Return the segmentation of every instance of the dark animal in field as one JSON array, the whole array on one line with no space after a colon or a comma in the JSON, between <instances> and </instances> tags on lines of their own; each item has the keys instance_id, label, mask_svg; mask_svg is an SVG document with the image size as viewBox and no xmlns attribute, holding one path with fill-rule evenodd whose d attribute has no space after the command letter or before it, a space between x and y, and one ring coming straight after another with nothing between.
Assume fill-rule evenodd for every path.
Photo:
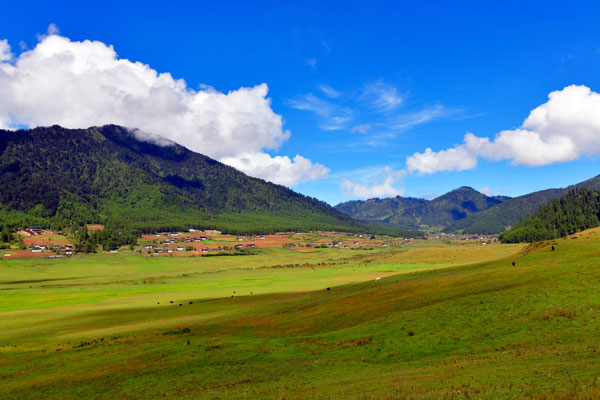
<instances>
[{"instance_id":1,"label":"dark animal in field","mask_svg":"<svg viewBox=\"0 0 600 400\"><path fill-rule=\"evenodd\" d=\"M173 302L174 301L170 301L171 305Z\"/></svg>"},{"instance_id":2,"label":"dark animal in field","mask_svg":"<svg viewBox=\"0 0 600 400\"><path fill-rule=\"evenodd\" d=\"M180 306L182 306L181 302L179 305Z\"/></svg>"},{"instance_id":3,"label":"dark animal in field","mask_svg":"<svg viewBox=\"0 0 600 400\"><path fill-rule=\"evenodd\" d=\"M517 265L516 264L513 260L512 265L513 266Z\"/></svg>"},{"instance_id":4,"label":"dark animal in field","mask_svg":"<svg viewBox=\"0 0 600 400\"><path fill-rule=\"evenodd\" d=\"M190 301L189 303L190 305L194 303Z\"/></svg>"},{"instance_id":5,"label":"dark animal in field","mask_svg":"<svg viewBox=\"0 0 600 400\"><path fill-rule=\"evenodd\" d=\"M555 251L555 247L553 245L551 248L551 251Z\"/></svg>"},{"instance_id":6,"label":"dark animal in field","mask_svg":"<svg viewBox=\"0 0 600 400\"><path fill-rule=\"evenodd\" d=\"M157 302L157 304L160 304L160 302Z\"/></svg>"},{"instance_id":7,"label":"dark animal in field","mask_svg":"<svg viewBox=\"0 0 600 400\"><path fill-rule=\"evenodd\" d=\"M190 341L188 339L187 344L188 345L190 345Z\"/></svg>"},{"instance_id":8,"label":"dark animal in field","mask_svg":"<svg viewBox=\"0 0 600 400\"><path fill-rule=\"evenodd\" d=\"M329 288L331 287L326 287L328 288L326 289L329 294L331 289Z\"/></svg>"}]
</instances>

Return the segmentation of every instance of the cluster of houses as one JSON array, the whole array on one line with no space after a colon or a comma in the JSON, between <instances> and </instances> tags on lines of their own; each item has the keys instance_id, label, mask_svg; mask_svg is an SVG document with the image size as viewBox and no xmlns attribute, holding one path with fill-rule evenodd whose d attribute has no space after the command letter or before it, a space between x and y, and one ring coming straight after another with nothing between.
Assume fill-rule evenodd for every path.
<instances>
[{"instance_id":1,"label":"cluster of houses","mask_svg":"<svg viewBox=\"0 0 600 400\"><path fill-rule=\"evenodd\" d=\"M177 234L173 235L172 233L170 237L172 238L161 241L161 244L166 245L178 243L186 243L199 242L206 241L207 237L203 236L196 238L188 238L190 237L182 238L177 238L173 237L178 235ZM159 236L159 234L156 235Z\"/></svg>"},{"instance_id":2,"label":"cluster of houses","mask_svg":"<svg viewBox=\"0 0 600 400\"><path fill-rule=\"evenodd\" d=\"M23 230L32 236L42 235L45 233L44 229L40 226L31 226Z\"/></svg>"},{"instance_id":3,"label":"cluster of houses","mask_svg":"<svg viewBox=\"0 0 600 400\"><path fill-rule=\"evenodd\" d=\"M172 253L175 251L185 251L187 250L185 246L178 246L175 248L169 247L171 248L165 248L155 247L150 244L144 245L144 249L150 253L158 254L163 253ZM204 248L200 250L203 253L208 253L208 248Z\"/></svg>"},{"instance_id":4,"label":"cluster of houses","mask_svg":"<svg viewBox=\"0 0 600 400\"><path fill-rule=\"evenodd\" d=\"M179 252L181 251L185 251L198 250L189 246L188 247L180 245L174 248L172 247L166 247L164 248L160 247L156 247L151 244L147 244L143 246L147 252L155 254L168 253L172 253L175 251ZM208 253L210 251L217 251L215 252L234 250L240 250L244 248L255 248L255 244L250 243L245 246L242 244L237 244L233 247L219 247L210 249L208 248L203 248L199 251L204 254Z\"/></svg>"},{"instance_id":5,"label":"cluster of houses","mask_svg":"<svg viewBox=\"0 0 600 400\"><path fill-rule=\"evenodd\" d=\"M64 246L56 244L50 247L44 244L39 244L41 245L33 246L30 252L35 253L40 253L46 251L52 251L58 254L67 255L72 255L74 250L72 245L66 245Z\"/></svg>"}]
</instances>

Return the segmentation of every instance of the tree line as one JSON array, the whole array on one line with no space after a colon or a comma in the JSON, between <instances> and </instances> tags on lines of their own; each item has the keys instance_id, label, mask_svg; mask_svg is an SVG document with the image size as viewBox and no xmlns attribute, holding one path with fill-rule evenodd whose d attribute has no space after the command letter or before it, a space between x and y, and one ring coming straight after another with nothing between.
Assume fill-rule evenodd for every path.
<instances>
[{"instance_id":1,"label":"tree line","mask_svg":"<svg viewBox=\"0 0 600 400\"><path fill-rule=\"evenodd\" d=\"M501 234L498 238L504 243L533 242L564 237L588 229L600 226L600 192L586 189L576 189L568 193L563 197L551 201L540 209L533 215L520 221L511 229Z\"/></svg>"}]
</instances>

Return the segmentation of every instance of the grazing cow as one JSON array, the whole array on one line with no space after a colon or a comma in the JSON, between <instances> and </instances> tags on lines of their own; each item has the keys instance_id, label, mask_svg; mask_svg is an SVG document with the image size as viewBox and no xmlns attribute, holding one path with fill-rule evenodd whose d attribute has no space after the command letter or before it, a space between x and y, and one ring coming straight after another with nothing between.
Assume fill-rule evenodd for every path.
<instances>
[{"instance_id":1,"label":"grazing cow","mask_svg":"<svg viewBox=\"0 0 600 400\"><path fill-rule=\"evenodd\" d=\"M173 302L174 301L170 301L171 305Z\"/></svg>"},{"instance_id":2,"label":"grazing cow","mask_svg":"<svg viewBox=\"0 0 600 400\"><path fill-rule=\"evenodd\" d=\"M189 303L190 305L194 303L192 302L191 300Z\"/></svg>"},{"instance_id":3,"label":"grazing cow","mask_svg":"<svg viewBox=\"0 0 600 400\"><path fill-rule=\"evenodd\" d=\"M157 304L160 304L160 302L157 302Z\"/></svg>"},{"instance_id":4,"label":"grazing cow","mask_svg":"<svg viewBox=\"0 0 600 400\"><path fill-rule=\"evenodd\" d=\"M331 289L329 288L331 287L326 287L328 288L326 289L329 294Z\"/></svg>"},{"instance_id":5,"label":"grazing cow","mask_svg":"<svg viewBox=\"0 0 600 400\"><path fill-rule=\"evenodd\" d=\"M555 247L553 245L551 248L551 251L555 251Z\"/></svg>"},{"instance_id":6,"label":"grazing cow","mask_svg":"<svg viewBox=\"0 0 600 400\"><path fill-rule=\"evenodd\" d=\"M180 306L182 306L181 302L179 305Z\"/></svg>"},{"instance_id":7,"label":"grazing cow","mask_svg":"<svg viewBox=\"0 0 600 400\"><path fill-rule=\"evenodd\" d=\"M517 265L516 264L513 260L512 265L513 266Z\"/></svg>"},{"instance_id":8,"label":"grazing cow","mask_svg":"<svg viewBox=\"0 0 600 400\"><path fill-rule=\"evenodd\" d=\"M374 280L379 281L380 281L380 279L382 278L378 277Z\"/></svg>"}]
</instances>

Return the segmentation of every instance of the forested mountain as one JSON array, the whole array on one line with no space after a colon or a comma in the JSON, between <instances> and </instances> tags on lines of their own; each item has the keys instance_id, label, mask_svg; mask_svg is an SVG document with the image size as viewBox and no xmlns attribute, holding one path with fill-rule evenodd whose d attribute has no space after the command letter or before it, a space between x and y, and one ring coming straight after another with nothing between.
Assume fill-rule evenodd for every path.
<instances>
[{"instance_id":1,"label":"forested mountain","mask_svg":"<svg viewBox=\"0 0 600 400\"><path fill-rule=\"evenodd\" d=\"M521 221L513 228L500 235L500 240L505 243L532 242L563 237L588 229L600 226L600 192L584 189L577 189L560 198L553 200L543 206L533 215Z\"/></svg>"},{"instance_id":2,"label":"forested mountain","mask_svg":"<svg viewBox=\"0 0 600 400\"><path fill-rule=\"evenodd\" d=\"M409 227L415 229L437 228L447 232L456 232L490 234L500 233L513 226L520 220L532 215L542 206L554 199L560 198L575 189L588 189L593 190L600 189L600 175L583 182L565 188L544 190L513 198L501 196L491 197L486 196L470 188L464 187L453 191L430 201L420 199L399 197L382 199L372 199L364 201L354 201L338 204L336 208L353 217L368 221L376 221L402 227Z\"/></svg>"},{"instance_id":3,"label":"forested mountain","mask_svg":"<svg viewBox=\"0 0 600 400\"><path fill-rule=\"evenodd\" d=\"M489 209L469 216L462 220L455 222L446 229L449 231L462 231L466 233L500 233L511 227L516 225L518 221L534 214L539 208L552 200L564 196L571 191L577 189L585 189L596 190L600 189L600 175L583 182L565 188L544 190L509 199L498 205Z\"/></svg>"},{"instance_id":4,"label":"forested mountain","mask_svg":"<svg viewBox=\"0 0 600 400\"><path fill-rule=\"evenodd\" d=\"M431 200L400 197L381 199L372 199L364 201L351 201L338 204L337 209L353 217L368 221L375 221L415 229L437 228L442 229L461 219L478 212L489 209L505 201L508 197L489 197L469 187L462 187Z\"/></svg>"},{"instance_id":5,"label":"forested mountain","mask_svg":"<svg viewBox=\"0 0 600 400\"><path fill-rule=\"evenodd\" d=\"M0 223L12 226L31 224L52 225L59 228L90 223L103 223L140 231L194 227L215 228L232 232L267 232L277 230L331 229L348 230L377 230L390 233L389 227L376 227L359 222L316 199L299 194L285 187L250 177L231 167L175 144L163 146L139 140L125 128L109 125L85 129L66 129L59 126L15 131L0 131Z\"/></svg>"}]
</instances>

